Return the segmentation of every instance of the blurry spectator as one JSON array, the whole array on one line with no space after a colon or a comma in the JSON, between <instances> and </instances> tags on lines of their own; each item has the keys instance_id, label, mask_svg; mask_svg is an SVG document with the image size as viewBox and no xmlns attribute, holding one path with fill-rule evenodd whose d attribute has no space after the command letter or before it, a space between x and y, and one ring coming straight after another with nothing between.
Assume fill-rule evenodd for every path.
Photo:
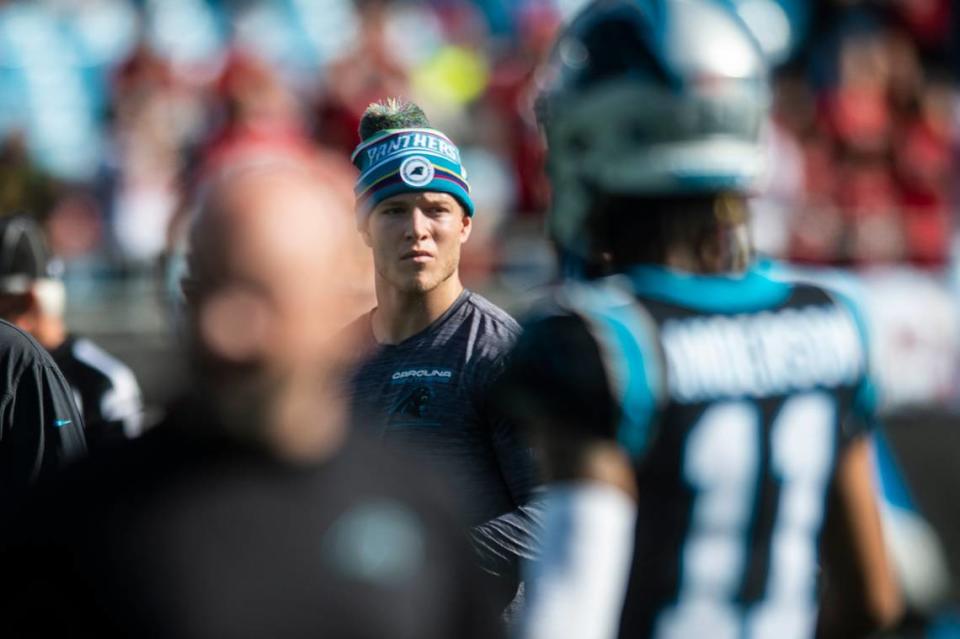
<instances>
[{"instance_id":1,"label":"blurry spectator","mask_svg":"<svg viewBox=\"0 0 960 639\"><path fill-rule=\"evenodd\" d=\"M921 3L902 2L897 5L898 14L883 13L877 3L862 2L832 9L831 35L815 42L814 48L820 80L828 80L817 95L806 99L796 91L778 100L781 113L804 114L814 102L819 116L811 127L808 118L793 118L791 130L805 152L805 197L792 224L790 254L795 260L862 265L908 261L919 266L940 267L948 260L950 228L949 168L951 164L951 92L940 83L931 81L921 61L916 34L918 16L945 16L946 5L933 0ZM900 15L900 22L891 21L890 15Z\"/></svg>"},{"instance_id":2,"label":"blurry spectator","mask_svg":"<svg viewBox=\"0 0 960 639\"><path fill-rule=\"evenodd\" d=\"M894 261L903 254L902 238L894 188L887 158L891 148L894 120L887 99L889 68L882 33L855 33L842 41L839 52L839 85L825 96L823 113L824 123L835 145L835 169L838 173L834 199L843 215L847 231L843 250L847 259L861 263Z\"/></svg>"},{"instance_id":3,"label":"blurry spectator","mask_svg":"<svg viewBox=\"0 0 960 639\"><path fill-rule=\"evenodd\" d=\"M356 142L355 135L365 108L384 95L409 95L409 81L406 69L396 61L403 54L392 49L386 32L390 3L386 0L363 0L357 3L359 12L360 28L355 46L329 65L323 86L324 90L318 109L317 120L317 137L320 142L347 155L353 150Z\"/></svg>"},{"instance_id":4,"label":"blurry spectator","mask_svg":"<svg viewBox=\"0 0 960 639\"><path fill-rule=\"evenodd\" d=\"M35 211L42 216L48 214L56 202L59 192L57 181L32 162L27 150L23 136L18 133L12 133L0 142L0 211Z\"/></svg>"},{"instance_id":5,"label":"blurry spectator","mask_svg":"<svg viewBox=\"0 0 960 639\"><path fill-rule=\"evenodd\" d=\"M916 42L927 52L945 54L947 41L950 36L951 24L950 18L951 10L951 0L894 0L893 4L897 7L900 18L916 38Z\"/></svg>"},{"instance_id":6,"label":"blurry spectator","mask_svg":"<svg viewBox=\"0 0 960 639\"><path fill-rule=\"evenodd\" d=\"M948 258L951 224L949 189L953 166L951 113L953 96L949 87L941 83L930 83L917 94L917 105L911 117L905 119L895 141L898 150L894 157L894 167L900 190L900 200L903 207L904 231L910 259L915 263L935 266L944 264Z\"/></svg>"},{"instance_id":7,"label":"blurry spectator","mask_svg":"<svg viewBox=\"0 0 960 639\"><path fill-rule=\"evenodd\" d=\"M44 216L47 235L52 252L67 261L91 256L103 247L104 232L101 202L89 188L81 185L72 185L63 187L63 191L52 210Z\"/></svg>"},{"instance_id":8,"label":"blurry spectator","mask_svg":"<svg viewBox=\"0 0 960 639\"><path fill-rule=\"evenodd\" d=\"M0 623L11 636L65 633L69 635L179 637L343 637L387 639L497 638L501 634L475 579L469 547L440 489L346 428L339 384L356 348L348 339L333 340L350 312L340 268L350 250L349 183L317 182L308 171L278 164L247 167L213 184L191 235L190 276L184 284L190 301L196 377L193 390L158 427L115 453L82 467L33 505L0 561L8 577L0 604ZM57 601L57 614L49 614L50 601Z\"/></svg>"},{"instance_id":9,"label":"blurry spectator","mask_svg":"<svg viewBox=\"0 0 960 639\"><path fill-rule=\"evenodd\" d=\"M113 79L113 103L110 153L105 159L104 184L104 204L112 237L122 256L134 262L147 262L157 256L165 246L165 233L176 204L176 182L180 167L180 154L196 124L198 98L190 99L183 94L176 77L165 62L153 53L145 44L141 44L118 70Z\"/></svg>"},{"instance_id":10,"label":"blurry spectator","mask_svg":"<svg viewBox=\"0 0 960 639\"><path fill-rule=\"evenodd\" d=\"M537 89L535 85L536 74L549 51L559 24L559 15L547 3L532 3L519 14L518 38L514 45L495 58L490 84L482 102L488 108L501 130L498 140L503 145L495 148L510 161L510 167L517 178L515 210L520 213L542 213L546 207L549 189L544 172L545 155L540 133L534 117L533 98Z\"/></svg>"},{"instance_id":11,"label":"blurry spectator","mask_svg":"<svg viewBox=\"0 0 960 639\"><path fill-rule=\"evenodd\" d=\"M83 417L87 443L93 450L121 440L138 436L142 431L143 410L141 394L134 374L127 366L104 351L90 340L70 333L64 321L65 289L58 272L60 265L48 254L42 231L31 218L22 215L3 218L0 222L0 316L33 336L52 356L73 390L73 396Z\"/></svg>"},{"instance_id":12,"label":"blurry spectator","mask_svg":"<svg viewBox=\"0 0 960 639\"><path fill-rule=\"evenodd\" d=\"M204 183L235 164L271 160L281 157L297 162L308 162L314 160L317 152L306 134L298 104L272 68L264 62L248 54L233 52L215 85L216 122L196 152L193 162L182 181L181 202L168 228L168 247L182 235L189 220L191 202L199 195Z\"/></svg>"}]
</instances>

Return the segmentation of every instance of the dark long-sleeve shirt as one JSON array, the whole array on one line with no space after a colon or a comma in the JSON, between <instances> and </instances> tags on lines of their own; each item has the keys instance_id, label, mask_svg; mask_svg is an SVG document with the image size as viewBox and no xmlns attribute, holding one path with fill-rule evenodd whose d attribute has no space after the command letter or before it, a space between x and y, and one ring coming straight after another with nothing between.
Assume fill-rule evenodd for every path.
<instances>
[{"instance_id":1,"label":"dark long-sleeve shirt","mask_svg":"<svg viewBox=\"0 0 960 639\"><path fill-rule=\"evenodd\" d=\"M86 450L82 419L72 398L69 386L48 353L30 336L7 322L0 321L0 521L7 516L29 486L55 473L68 462L84 455Z\"/></svg>"},{"instance_id":2,"label":"dark long-sleeve shirt","mask_svg":"<svg viewBox=\"0 0 960 639\"><path fill-rule=\"evenodd\" d=\"M15 524L0 532L0 560L5 577L0 586L0 637L76 636L210 639L228 637L240 639L325 637L359 639L498 639L503 633L478 569L470 559L468 541L445 487L424 480L420 471L377 443L352 434L328 460L291 464L250 442L231 437L219 414L195 398L175 406L166 421L139 438L100 451L33 495Z\"/></svg>"},{"instance_id":3,"label":"dark long-sleeve shirt","mask_svg":"<svg viewBox=\"0 0 960 639\"><path fill-rule=\"evenodd\" d=\"M519 326L509 315L479 295L465 290L452 306L426 329L396 345L377 345L368 314L358 320L350 330L362 331L372 348L372 354L352 377L349 394L356 421L363 426L372 425L386 440L402 444L426 461L460 496L460 506L471 525L474 544L482 569L499 578L507 602L519 583L518 561L535 556L539 509L531 499L538 481L531 452L511 422L499 415L489 402L489 391L505 367L505 357L519 334Z\"/></svg>"}]
</instances>

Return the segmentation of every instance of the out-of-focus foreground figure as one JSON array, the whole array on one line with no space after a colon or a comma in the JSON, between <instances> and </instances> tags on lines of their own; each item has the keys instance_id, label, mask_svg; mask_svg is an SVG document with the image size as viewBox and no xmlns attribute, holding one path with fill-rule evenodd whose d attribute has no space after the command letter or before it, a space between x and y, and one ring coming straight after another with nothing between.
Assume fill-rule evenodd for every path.
<instances>
[{"instance_id":1,"label":"out-of-focus foreground figure","mask_svg":"<svg viewBox=\"0 0 960 639\"><path fill-rule=\"evenodd\" d=\"M724 3L712 0L605 0L591 3L561 34L547 72L539 113L546 133L554 200L549 227L569 279L529 322L515 350L501 397L534 433L551 478L542 561L532 567L529 608L522 636L540 639L630 637L811 637L819 630L825 636L860 636L897 620L901 599L885 552L869 462L868 436L874 411L865 342L855 308L821 288L774 281L752 266L745 196L764 164L759 132L770 103L763 58L752 36Z\"/></svg>"},{"instance_id":2,"label":"out-of-focus foreground figure","mask_svg":"<svg viewBox=\"0 0 960 639\"><path fill-rule=\"evenodd\" d=\"M212 184L191 233L187 295L196 376L190 393L148 434L79 468L37 498L7 540L2 562L11 579L0 601L3 634L183 637L497 637L496 614L488 614L485 595L476 588L467 540L441 493L396 460L347 431L339 390L355 346L338 334L352 311L341 267L353 246L350 184L319 180L302 166L281 163L238 166Z\"/></svg>"},{"instance_id":3,"label":"out-of-focus foreground figure","mask_svg":"<svg viewBox=\"0 0 960 639\"><path fill-rule=\"evenodd\" d=\"M27 333L8 322L0 320L0 387L4 395L0 403L0 531L6 530L11 522L15 520L25 498L37 482L49 480L71 463L83 457L87 451L82 418L73 399L70 387L48 352Z\"/></svg>"},{"instance_id":4,"label":"out-of-focus foreground figure","mask_svg":"<svg viewBox=\"0 0 960 639\"><path fill-rule=\"evenodd\" d=\"M57 271L56 261L49 255L42 229L27 215L15 215L0 219L0 316L33 336L51 355L70 385L83 418L87 445L94 449L140 435L143 425L143 405L139 386L132 370L99 347L89 339L70 333L64 319L66 291Z\"/></svg>"}]
</instances>

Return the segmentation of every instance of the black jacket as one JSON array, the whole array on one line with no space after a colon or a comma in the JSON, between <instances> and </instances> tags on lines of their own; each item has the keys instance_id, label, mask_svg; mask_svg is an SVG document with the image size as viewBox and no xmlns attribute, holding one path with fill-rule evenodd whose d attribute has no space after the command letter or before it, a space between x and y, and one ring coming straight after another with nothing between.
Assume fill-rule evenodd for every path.
<instances>
[{"instance_id":1,"label":"black jacket","mask_svg":"<svg viewBox=\"0 0 960 639\"><path fill-rule=\"evenodd\" d=\"M68 462L84 455L86 450L82 419L72 398L70 388L48 353L28 334L6 322L0 321L0 429L0 521L8 517L25 490L39 480L52 476Z\"/></svg>"},{"instance_id":2,"label":"black jacket","mask_svg":"<svg viewBox=\"0 0 960 639\"><path fill-rule=\"evenodd\" d=\"M142 437L96 453L35 496L16 529L0 545L8 592L0 592L0 636L197 637L326 637L366 639L494 639L501 636L496 613L478 582L466 536L441 488L374 444L353 436L332 458L318 464L291 465L256 447L230 438L215 426L217 419L198 402L187 402Z\"/></svg>"}]
</instances>

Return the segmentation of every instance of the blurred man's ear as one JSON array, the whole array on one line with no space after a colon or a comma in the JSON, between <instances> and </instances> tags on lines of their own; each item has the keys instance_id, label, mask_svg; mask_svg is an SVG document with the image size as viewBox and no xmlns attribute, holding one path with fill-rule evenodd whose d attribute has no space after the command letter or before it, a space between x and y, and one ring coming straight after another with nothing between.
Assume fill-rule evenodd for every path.
<instances>
[{"instance_id":1,"label":"blurred man's ear","mask_svg":"<svg viewBox=\"0 0 960 639\"><path fill-rule=\"evenodd\" d=\"M193 278L186 276L180 279L180 289L185 301L186 305L191 308L195 308L201 303L200 287L199 283Z\"/></svg>"},{"instance_id":2,"label":"blurred man's ear","mask_svg":"<svg viewBox=\"0 0 960 639\"><path fill-rule=\"evenodd\" d=\"M208 295L196 309L198 314L198 333L204 350L219 360L235 364L253 363L261 359L270 347L269 336L274 319L268 304L260 295L238 286L229 286Z\"/></svg>"},{"instance_id":3,"label":"blurred man's ear","mask_svg":"<svg viewBox=\"0 0 960 639\"><path fill-rule=\"evenodd\" d=\"M372 239L369 230L370 218L373 214L372 210L365 213L357 212L357 228L364 243L368 247L372 248Z\"/></svg>"},{"instance_id":4,"label":"blurred man's ear","mask_svg":"<svg viewBox=\"0 0 960 639\"><path fill-rule=\"evenodd\" d=\"M464 214L462 220L461 239L460 237L461 244L466 242L468 240L472 230L472 217L470 216L464 210Z\"/></svg>"}]
</instances>

